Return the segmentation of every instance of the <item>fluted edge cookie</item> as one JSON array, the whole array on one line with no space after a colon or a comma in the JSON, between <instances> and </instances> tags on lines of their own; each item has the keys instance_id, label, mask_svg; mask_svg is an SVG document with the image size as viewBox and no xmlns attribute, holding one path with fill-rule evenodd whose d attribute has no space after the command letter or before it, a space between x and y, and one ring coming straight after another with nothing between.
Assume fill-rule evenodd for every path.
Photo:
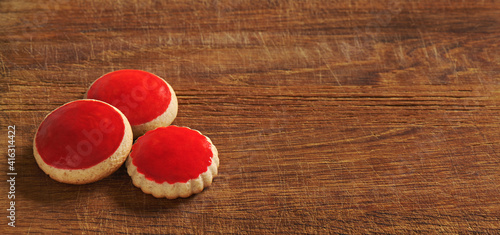
<instances>
[{"instance_id":1,"label":"fluted edge cookie","mask_svg":"<svg viewBox=\"0 0 500 235\"><path fill-rule=\"evenodd\" d=\"M180 197L185 198L203 191L203 189L211 185L214 177L218 174L219 159L217 149L210 139L202 134L198 131L185 127L170 126L155 129L138 138L126 162L127 170L132 179L133 184L145 193L150 194L157 198L163 198L174 199ZM183 133L195 136L195 138L186 137L182 137ZM183 152L188 147L197 152L189 151ZM176 154L182 154L180 155L172 156ZM195 157L189 155L198 155ZM136 160L142 157L142 160Z\"/></svg>"}]
</instances>

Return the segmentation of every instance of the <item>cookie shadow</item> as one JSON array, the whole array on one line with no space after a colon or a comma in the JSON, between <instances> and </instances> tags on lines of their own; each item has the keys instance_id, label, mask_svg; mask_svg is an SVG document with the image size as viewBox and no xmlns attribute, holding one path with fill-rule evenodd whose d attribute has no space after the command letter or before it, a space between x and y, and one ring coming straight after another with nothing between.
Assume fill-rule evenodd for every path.
<instances>
[{"instance_id":1,"label":"cookie shadow","mask_svg":"<svg viewBox=\"0 0 500 235\"><path fill-rule=\"evenodd\" d=\"M21 164L23 171L16 176L16 197L21 197L26 200L33 202L41 208L55 208L63 206L73 205L74 209L78 210L78 205L83 206L91 204L110 203L104 207L127 211L131 214L147 215L154 213L167 211L176 208L193 200L198 195L196 194L186 198L171 199L163 198L156 198L149 194L143 193L142 190L133 185L131 177L128 174L124 164L115 172L109 176L103 179L93 183L81 185L73 185L58 182L52 179L41 170L36 163L33 157L24 160ZM96 202L98 200L103 202Z\"/></svg>"},{"instance_id":2,"label":"cookie shadow","mask_svg":"<svg viewBox=\"0 0 500 235\"><path fill-rule=\"evenodd\" d=\"M98 182L82 185L76 185L61 183L52 179L40 169L34 160L31 162L22 166L23 171L18 173L19 184L15 186L19 192L16 194L30 201L35 202L42 207L44 206L57 205L70 201L78 200L83 197L92 195L96 189L98 189L102 183Z\"/></svg>"}]
</instances>

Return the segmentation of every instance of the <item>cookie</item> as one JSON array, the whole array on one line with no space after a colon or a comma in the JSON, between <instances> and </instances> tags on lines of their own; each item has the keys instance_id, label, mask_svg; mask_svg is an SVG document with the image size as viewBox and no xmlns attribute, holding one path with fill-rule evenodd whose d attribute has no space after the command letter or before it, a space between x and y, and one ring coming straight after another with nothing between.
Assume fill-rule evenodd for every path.
<instances>
[{"instance_id":1,"label":"cookie","mask_svg":"<svg viewBox=\"0 0 500 235\"><path fill-rule=\"evenodd\" d=\"M155 197L174 199L178 197L187 197L200 192L206 187L210 186L213 179L218 173L219 160L217 150L210 139L198 131L185 127L169 126L155 129L138 138L134 144L126 163L128 173L132 178L133 183L136 187L141 188L144 193L151 194Z\"/></svg>"},{"instance_id":2,"label":"cookie","mask_svg":"<svg viewBox=\"0 0 500 235\"><path fill-rule=\"evenodd\" d=\"M108 176L117 170L125 161L131 149L133 143L131 126L125 116L116 108L102 101L86 99L88 100L79 100L67 103L48 114L40 125L35 135L33 145L34 156L39 167L54 180L64 183L73 184L85 184L97 181Z\"/></svg>"},{"instance_id":3,"label":"cookie","mask_svg":"<svg viewBox=\"0 0 500 235\"><path fill-rule=\"evenodd\" d=\"M174 90L166 81L151 73L139 70L118 70L104 75L93 82L86 93L85 98L101 100L106 102L114 106L124 113L131 125L135 138L142 135L148 131L158 127L171 125L177 115L178 105L176 96Z\"/></svg>"}]
</instances>

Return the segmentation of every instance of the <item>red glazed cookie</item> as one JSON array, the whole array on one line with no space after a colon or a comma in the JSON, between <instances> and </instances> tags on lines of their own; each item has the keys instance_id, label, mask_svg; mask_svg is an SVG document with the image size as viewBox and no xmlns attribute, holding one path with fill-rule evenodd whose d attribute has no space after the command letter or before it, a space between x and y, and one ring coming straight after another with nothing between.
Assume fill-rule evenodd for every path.
<instances>
[{"instance_id":1,"label":"red glazed cookie","mask_svg":"<svg viewBox=\"0 0 500 235\"><path fill-rule=\"evenodd\" d=\"M178 105L175 93L171 86L161 78L149 72L138 70L119 70L104 75L95 81L90 87L85 97L91 99L95 99L104 101L114 106L124 113L131 125L135 138L145 133L158 127L170 125L176 117Z\"/></svg>"},{"instance_id":2,"label":"red glazed cookie","mask_svg":"<svg viewBox=\"0 0 500 235\"><path fill-rule=\"evenodd\" d=\"M123 164L132 146L132 131L129 123L126 118L119 110L104 102L96 100L77 100L66 104L56 109L46 116L40 125L35 135L33 146L35 159L41 169L53 179L60 182L72 184L84 184L97 181L113 173Z\"/></svg>"},{"instance_id":3,"label":"red glazed cookie","mask_svg":"<svg viewBox=\"0 0 500 235\"><path fill-rule=\"evenodd\" d=\"M217 175L217 169L219 165L219 159L217 150L209 138L203 135L198 131L185 127L169 126L155 129L138 138L134 144L126 163L128 173L132 178L134 185L142 189L143 192L151 194L155 197L160 198L165 197L170 199L174 199L178 197L188 197L193 194L199 193L206 187L211 185L213 177Z\"/></svg>"}]
</instances>

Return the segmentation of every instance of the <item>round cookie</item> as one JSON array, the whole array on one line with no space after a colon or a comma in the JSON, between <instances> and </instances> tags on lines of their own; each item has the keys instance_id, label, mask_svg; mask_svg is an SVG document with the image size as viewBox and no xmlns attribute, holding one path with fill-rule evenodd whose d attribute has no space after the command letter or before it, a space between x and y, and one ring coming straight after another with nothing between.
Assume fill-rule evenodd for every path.
<instances>
[{"instance_id":1,"label":"round cookie","mask_svg":"<svg viewBox=\"0 0 500 235\"><path fill-rule=\"evenodd\" d=\"M203 135L198 131L185 127L169 126L155 129L138 138L134 144L126 163L128 173L132 178L134 185L142 189L143 192L150 194L158 198L165 198L174 199L178 197L187 197L200 192L206 187L210 186L213 179L218 173L219 160L217 150L209 138Z\"/></svg>"},{"instance_id":2,"label":"round cookie","mask_svg":"<svg viewBox=\"0 0 500 235\"><path fill-rule=\"evenodd\" d=\"M133 143L131 126L125 116L116 108L102 101L86 99L70 102L59 107L47 115L40 125L35 135L33 144L34 156L39 167L54 180L64 183L73 184L81 184L92 183L108 176L117 170L127 158Z\"/></svg>"},{"instance_id":3,"label":"round cookie","mask_svg":"<svg viewBox=\"0 0 500 235\"><path fill-rule=\"evenodd\" d=\"M106 102L114 106L124 113L131 125L135 138L142 135L148 131L158 127L171 125L177 115L178 105L177 99L174 90L166 81L151 73L139 70L118 70L104 75L93 82L86 93L85 98L101 100Z\"/></svg>"}]
</instances>

